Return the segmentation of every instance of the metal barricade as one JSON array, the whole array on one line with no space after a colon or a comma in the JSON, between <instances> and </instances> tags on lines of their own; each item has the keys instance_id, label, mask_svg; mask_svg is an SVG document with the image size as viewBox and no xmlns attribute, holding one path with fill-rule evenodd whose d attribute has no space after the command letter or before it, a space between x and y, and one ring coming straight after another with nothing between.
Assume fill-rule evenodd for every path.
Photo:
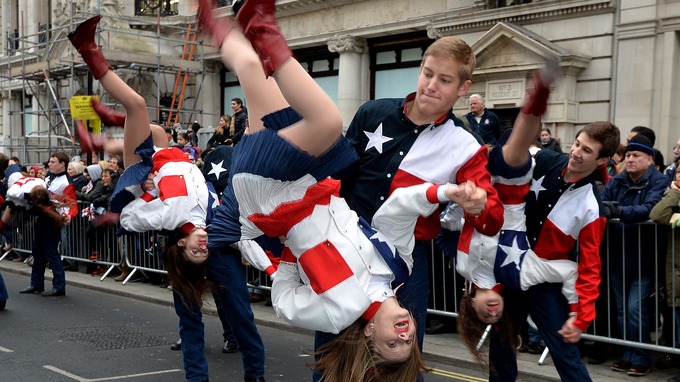
<instances>
[{"instance_id":1,"label":"metal barricade","mask_svg":"<svg viewBox=\"0 0 680 382\"><path fill-rule=\"evenodd\" d=\"M133 278L136 272L149 272L163 274L168 273L163 269L162 254L162 246L164 242L164 238L155 231L149 231L141 233L128 233L119 237L120 251L131 270L127 278L123 282L124 284Z\"/></svg>"},{"instance_id":2,"label":"metal barricade","mask_svg":"<svg viewBox=\"0 0 680 382\"><path fill-rule=\"evenodd\" d=\"M84 263L97 265L106 269L101 278L101 281L105 279L111 271L121 264L122 260L121 252L118 249L116 234L117 226L113 225L103 226L98 226L94 224L94 214L80 214L71 220L70 224L65 227L62 232L62 238L60 251L63 259ZM84 211L91 207L89 203L79 202L79 211Z\"/></svg>"},{"instance_id":3,"label":"metal barricade","mask_svg":"<svg viewBox=\"0 0 680 382\"><path fill-rule=\"evenodd\" d=\"M673 294L676 287L673 283L671 290L665 289L666 266L677 271L674 255L666 264L667 246L676 255L680 248L669 226L658 226L650 222L634 225L632 233L628 231L628 235L637 235L638 243L647 241L648 245L640 244L632 249L643 255L637 257L638 264L632 264L638 270L636 274L621 275L625 285L642 277L642 263L652 256L653 269L651 294L638 296L638 310L647 309L650 319L651 342L625 340L627 333L616 333L617 323L615 319L618 311L612 292L611 279L616 276L611 273L613 261L625 261L625 253L612 253L611 243L627 241L625 235L618 235L614 228L618 221L609 221L601 249L603 267L597 316L587 334L582 335L585 339L667 353L680 354L680 345L673 341L678 338L680 307L667 307L665 301L668 293ZM165 239L156 232L132 233L116 237L116 226L94 229L86 217L78 217L65 227L62 237L62 258L85 263L92 263L108 267L101 280L105 279L114 268L124 263L131 268L130 274L123 283L127 283L137 271L165 274L162 261L162 245ZM457 309L464 286L464 281L455 270L454 259L443 255L433 241L429 247L430 298L427 313L449 317L457 317ZM36 217L26 213L17 213L11 224L13 251L30 254L35 236L34 226ZM266 274L252 267L246 267L246 278L249 282L249 287L265 290L271 290L271 282ZM627 307L625 307L623 321L629 320ZM665 328L668 338L664 339L661 334ZM641 339L643 333L637 333L637 337ZM0 262L8 255L3 253ZM627 287L622 297L627 297ZM631 318L640 320L640 316Z\"/></svg>"},{"instance_id":4,"label":"metal barricade","mask_svg":"<svg viewBox=\"0 0 680 382\"><path fill-rule=\"evenodd\" d=\"M613 233L612 227L620 222L615 220L608 222L604 236L601 254L603 268L598 306L597 317L583 338L587 340L591 340L667 353L680 354L680 345L672 340L678 338L679 327L675 324L680 316L680 307L667 309L663 301L666 293L673 293L674 287L670 291L665 289L666 249L668 244L674 253L680 250L680 243L676 243L669 226L656 225L650 221L634 225L637 237L647 237L652 245L636 248L644 256L638 258L640 262L651 256L655 257L653 263L652 292L646 296L639 296L640 304L648 304L644 308L649 309L651 321L651 342L645 343L638 341L625 340L624 334L616 334L618 326L616 321L617 305L612 293L610 262L617 258L624 258L624 253L614 254L609 251L606 243L612 240L624 241L626 239ZM463 287L451 260L442 254L433 243L430 268L431 294L427 313L441 316L456 317L459 300ZM664 329L668 331L670 339L663 340L661 333ZM674 256L668 266L677 269ZM625 313L623 322L631 318ZM665 243L668 237L672 238L669 244ZM633 277L640 277L643 275L639 272ZM624 307L624 312L628 311L628 307ZM642 337L642 333L638 333L638 338ZM639 316L634 318L640 320ZM636 267L641 270L641 266Z\"/></svg>"},{"instance_id":5,"label":"metal barricade","mask_svg":"<svg viewBox=\"0 0 680 382\"><path fill-rule=\"evenodd\" d=\"M33 228L37 217L26 213L17 213L12 221L8 225L11 230L11 237L10 241L13 245L12 251L30 255L32 251L32 244L35 236L35 232ZM0 261L4 259L11 251L8 252L1 255Z\"/></svg>"}]
</instances>

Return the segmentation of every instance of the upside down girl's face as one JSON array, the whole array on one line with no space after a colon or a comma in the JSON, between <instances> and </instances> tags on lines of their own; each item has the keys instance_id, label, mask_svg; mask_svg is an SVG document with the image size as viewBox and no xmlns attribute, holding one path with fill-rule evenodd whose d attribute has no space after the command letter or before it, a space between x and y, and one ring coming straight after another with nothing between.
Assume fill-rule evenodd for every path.
<instances>
[{"instance_id":1,"label":"upside down girl's face","mask_svg":"<svg viewBox=\"0 0 680 382\"><path fill-rule=\"evenodd\" d=\"M502 296L494 290L488 289L476 289L474 297L472 299L472 306L476 312L479 320L487 324L494 324L498 322L502 316L504 308L504 301Z\"/></svg>"},{"instance_id":2,"label":"upside down girl's face","mask_svg":"<svg viewBox=\"0 0 680 382\"><path fill-rule=\"evenodd\" d=\"M393 296L384 301L376 314L364 330L366 337L373 337L374 344L381 356L390 361L404 361L410 356L415 338L416 327L415 322L409 311L403 308Z\"/></svg>"},{"instance_id":3,"label":"upside down girl's face","mask_svg":"<svg viewBox=\"0 0 680 382\"><path fill-rule=\"evenodd\" d=\"M208 257L208 251L207 246L208 236L205 230L201 228L196 228L186 237L178 241L178 246L185 248L183 253L185 260L195 264L200 264L206 261Z\"/></svg>"}]
</instances>

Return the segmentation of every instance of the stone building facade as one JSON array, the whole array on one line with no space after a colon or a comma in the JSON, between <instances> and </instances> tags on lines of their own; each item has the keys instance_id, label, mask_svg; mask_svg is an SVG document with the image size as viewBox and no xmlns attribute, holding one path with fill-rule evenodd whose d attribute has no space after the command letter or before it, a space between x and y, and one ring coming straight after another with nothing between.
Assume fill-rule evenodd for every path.
<instances>
[{"instance_id":1,"label":"stone building facade","mask_svg":"<svg viewBox=\"0 0 680 382\"><path fill-rule=\"evenodd\" d=\"M680 0L522 0L431 0L418 2L398 0L282 0L277 2L278 21L296 56L338 104L347 126L358 106L367 100L380 97L402 97L415 89L416 75L423 50L436 38L453 35L463 38L472 46L478 62L469 94L480 93L486 98L486 106L498 114L506 127L511 124L520 107L533 70L542 66L546 59L556 60L565 73L551 97L544 122L568 149L579 127L591 121L610 120L619 126L624 137L636 125L650 126L657 134L656 146L670 163L673 147L680 133L675 125L680 109L676 104L680 96L680 68L677 63L680 52ZM1 0L2 34L19 27L20 14L34 14L33 23L69 22L85 18L78 12L111 12L108 29L132 28L153 36L155 16L135 16L144 0L87 0L74 1L50 0L50 12L18 0ZM115 44L115 36L108 39L112 52L123 52L116 59L124 73L126 56L148 64L149 86L139 87L152 106L165 83L174 81L170 72L160 75L152 71L155 60L170 68L185 64L172 61L172 55L181 53L181 44L171 27L191 25L196 6L195 0L161 0L175 12L162 16L156 26L157 38L147 50L138 43L133 53L124 53L135 44ZM230 113L229 100L241 95L237 80L219 64L215 52L202 45L199 63L185 95L193 105L188 117L207 126L215 124L220 114ZM1 130L3 138L16 133L9 126L17 117L11 102L26 103L25 99L12 101L23 84L11 75L8 62L18 57L8 54L9 41L6 37L0 59L0 85L3 96ZM54 60L68 63L67 44L59 44L56 32L51 38ZM59 80L72 85L62 85L62 92L77 92L79 79L70 78L66 73ZM453 109L457 115L467 112L468 98L463 96ZM140 27L136 20L147 20L150 26ZM229 14L229 7L220 7L218 13ZM72 76L84 78L85 72L75 71ZM158 115L156 106L150 114L153 118ZM8 11L15 2L18 10ZM43 94L43 104L50 98Z\"/></svg>"}]
</instances>

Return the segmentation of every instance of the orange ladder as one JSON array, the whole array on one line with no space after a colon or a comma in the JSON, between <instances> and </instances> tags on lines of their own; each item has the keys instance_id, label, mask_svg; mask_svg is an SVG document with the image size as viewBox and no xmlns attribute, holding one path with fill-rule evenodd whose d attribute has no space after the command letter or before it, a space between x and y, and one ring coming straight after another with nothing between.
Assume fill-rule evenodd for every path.
<instances>
[{"instance_id":1,"label":"orange ladder","mask_svg":"<svg viewBox=\"0 0 680 382\"><path fill-rule=\"evenodd\" d=\"M185 91L189 76L189 72L180 68L177 73L175 81L169 113L166 123L166 127L170 127L178 122ZM197 37L197 30L193 29L193 25L189 25L186 34L181 59L191 61L194 57L195 48ZM179 98L177 94L180 82L180 78L182 83ZM173 113L175 114L173 122Z\"/></svg>"}]
</instances>

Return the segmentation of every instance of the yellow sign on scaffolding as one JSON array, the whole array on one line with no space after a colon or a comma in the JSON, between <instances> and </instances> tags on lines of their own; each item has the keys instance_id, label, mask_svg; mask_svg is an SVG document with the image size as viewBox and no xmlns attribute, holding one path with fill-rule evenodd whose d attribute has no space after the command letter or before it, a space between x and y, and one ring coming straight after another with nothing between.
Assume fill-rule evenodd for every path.
<instances>
[{"instance_id":1,"label":"yellow sign on scaffolding","mask_svg":"<svg viewBox=\"0 0 680 382\"><path fill-rule=\"evenodd\" d=\"M72 96L69 101L72 118L83 120L87 127L89 127L94 134L101 134L101 121L99 115L94 110L91 104L92 99L98 100L97 96L87 96Z\"/></svg>"}]
</instances>

